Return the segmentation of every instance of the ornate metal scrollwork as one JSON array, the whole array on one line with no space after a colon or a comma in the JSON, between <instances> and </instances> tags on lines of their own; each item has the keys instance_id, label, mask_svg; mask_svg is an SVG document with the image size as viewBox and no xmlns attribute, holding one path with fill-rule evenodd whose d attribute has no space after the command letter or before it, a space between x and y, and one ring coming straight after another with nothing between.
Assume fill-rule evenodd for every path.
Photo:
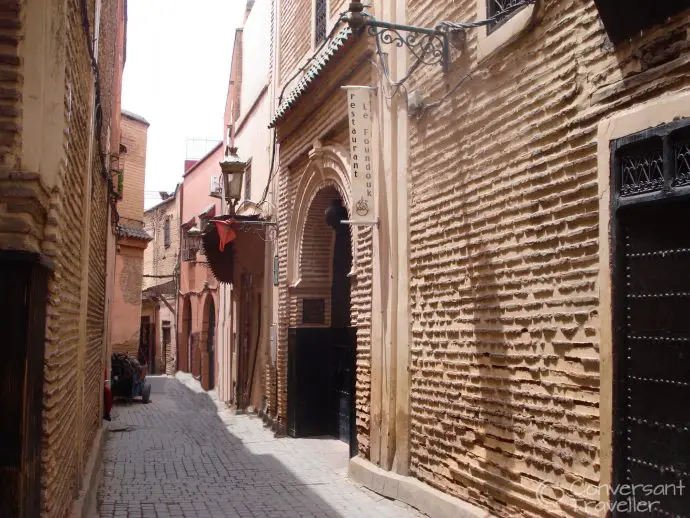
<instances>
[{"instance_id":1,"label":"ornate metal scrollwork","mask_svg":"<svg viewBox=\"0 0 690 518\"><path fill-rule=\"evenodd\" d=\"M248 209L252 210L258 218L257 220L236 220L237 229L241 232L253 233L265 241L272 242L276 240L278 235L278 229L275 217L277 213L276 208L271 202L265 200L257 205L252 202L245 202L238 207L238 212L246 205Z\"/></svg>"},{"instance_id":2,"label":"ornate metal scrollwork","mask_svg":"<svg viewBox=\"0 0 690 518\"><path fill-rule=\"evenodd\" d=\"M393 45L399 48L406 47L421 64L432 65L440 64L447 72L449 55L449 47L448 36L447 32L384 23L367 20L365 24L370 35L378 39L382 44Z\"/></svg>"}]
</instances>

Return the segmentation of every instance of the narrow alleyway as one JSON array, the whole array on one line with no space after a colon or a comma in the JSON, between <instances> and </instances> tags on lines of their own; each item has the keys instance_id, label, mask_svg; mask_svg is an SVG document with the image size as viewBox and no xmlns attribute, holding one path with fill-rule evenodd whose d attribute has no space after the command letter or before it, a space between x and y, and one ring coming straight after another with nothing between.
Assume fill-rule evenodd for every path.
<instances>
[{"instance_id":1,"label":"narrow alleyway","mask_svg":"<svg viewBox=\"0 0 690 518\"><path fill-rule=\"evenodd\" d=\"M221 517L389 517L401 518L422 516L411 508L383 498L351 483L346 479L347 445L334 439L276 439L256 417L237 415L217 406L211 396L198 388L198 383L188 378L167 380L165 394L153 394L151 404L115 405L104 455L103 478L98 497L100 516L129 518L168 517L210 518Z\"/></svg>"}]
</instances>

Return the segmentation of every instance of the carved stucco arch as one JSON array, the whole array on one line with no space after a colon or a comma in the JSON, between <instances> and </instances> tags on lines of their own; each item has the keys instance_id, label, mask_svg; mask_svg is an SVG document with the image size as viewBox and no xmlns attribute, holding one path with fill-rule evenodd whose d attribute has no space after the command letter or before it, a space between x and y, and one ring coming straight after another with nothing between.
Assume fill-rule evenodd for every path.
<instances>
[{"instance_id":1,"label":"carved stucco arch","mask_svg":"<svg viewBox=\"0 0 690 518\"><path fill-rule=\"evenodd\" d=\"M310 154L309 161L304 167L297 190L297 196L292 208L288 234L288 286L297 287L301 280L301 265L302 261L301 252L309 210L312 203L322 190L331 187L338 191L348 212L351 205L351 197L349 159L349 155L343 146L336 145L330 145L315 149ZM355 257L356 237L353 231L351 242L352 243L353 273L355 270Z\"/></svg>"}]
</instances>

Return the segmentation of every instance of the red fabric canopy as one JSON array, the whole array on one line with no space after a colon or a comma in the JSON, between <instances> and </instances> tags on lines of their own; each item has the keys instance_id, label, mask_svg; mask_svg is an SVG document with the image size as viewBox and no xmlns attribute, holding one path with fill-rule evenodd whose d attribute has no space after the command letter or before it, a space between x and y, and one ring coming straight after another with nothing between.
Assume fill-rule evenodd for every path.
<instances>
[{"instance_id":1,"label":"red fabric canopy","mask_svg":"<svg viewBox=\"0 0 690 518\"><path fill-rule=\"evenodd\" d=\"M236 232L232 229L232 225L234 222L234 220L213 220L216 226L216 229L219 236L219 249L222 253L224 251L226 244L232 242L236 237Z\"/></svg>"}]
</instances>

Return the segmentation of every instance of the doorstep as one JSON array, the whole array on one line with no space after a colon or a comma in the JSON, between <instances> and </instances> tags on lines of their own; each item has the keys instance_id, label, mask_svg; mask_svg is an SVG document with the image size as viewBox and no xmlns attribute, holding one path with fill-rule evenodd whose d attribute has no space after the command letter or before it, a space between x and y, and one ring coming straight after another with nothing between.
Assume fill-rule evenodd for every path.
<instances>
[{"instance_id":1,"label":"doorstep","mask_svg":"<svg viewBox=\"0 0 690 518\"><path fill-rule=\"evenodd\" d=\"M354 457L349 461L348 477L353 481L382 496L400 501L418 510L432 518L491 518L491 514L487 511L442 492L415 478L387 471L360 457Z\"/></svg>"}]
</instances>

